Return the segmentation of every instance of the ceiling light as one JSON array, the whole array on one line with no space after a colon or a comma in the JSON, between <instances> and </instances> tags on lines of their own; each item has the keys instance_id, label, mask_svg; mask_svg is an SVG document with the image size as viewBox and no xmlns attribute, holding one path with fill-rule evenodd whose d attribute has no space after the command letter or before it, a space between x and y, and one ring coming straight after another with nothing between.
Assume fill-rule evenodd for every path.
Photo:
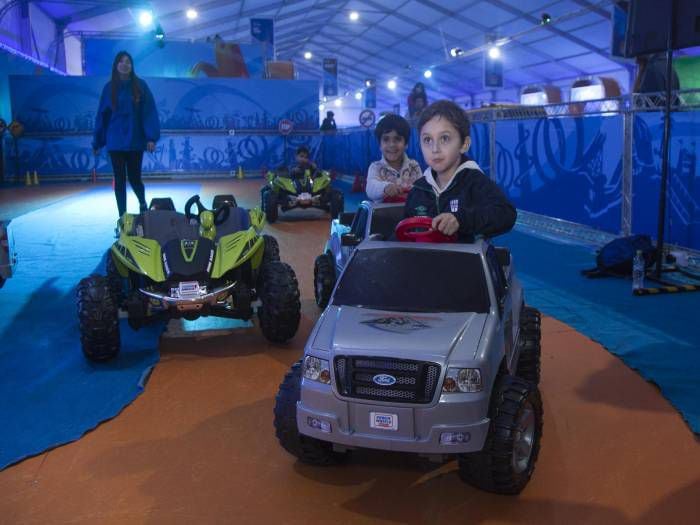
<instances>
[{"instance_id":1,"label":"ceiling light","mask_svg":"<svg viewBox=\"0 0 700 525\"><path fill-rule=\"evenodd\" d=\"M423 74L425 78L431 78L432 76L432 72L430 69L426 69Z\"/></svg>"},{"instance_id":2,"label":"ceiling light","mask_svg":"<svg viewBox=\"0 0 700 525\"><path fill-rule=\"evenodd\" d=\"M334 105L337 107L343 106L342 105L342 99L338 98L334 101Z\"/></svg>"},{"instance_id":3,"label":"ceiling light","mask_svg":"<svg viewBox=\"0 0 700 525\"><path fill-rule=\"evenodd\" d=\"M552 20L551 16L547 13L543 13L541 16L541 25L548 25Z\"/></svg>"},{"instance_id":4,"label":"ceiling light","mask_svg":"<svg viewBox=\"0 0 700 525\"><path fill-rule=\"evenodd\" d=\"M371 87L373 83L372 80L368 79L365 82L365 86L367 87Z\"/></svg>"},{"instance_id":5,"label":"ceiling light","mask_svg":"<svg viewBox=\"0 0 700 525\"><path fill-rule=\"evenodd\" d=\"M327 97L325 96L322 98L323 102L327 102Z\"/></svg>"},{"instance_id":6,"label":"ceiling light","mask_svg":"<svg viewBox=\"0 0 700 525\"><path fill-rule=\"evenodd\" d=\"M397 88L397 84L395 80L393 79L392 79L387 82L387 86L390 90L394 90Z\"/></svg>"},{"instance_id":7,"label":"ceiling light","mask_svg":"<svg viewBox=\"0 0 700 525\"><path fill-rule=\"evenodd\" d=\"M319 111L323 111L325 109L325 105L324 104L320 104L319 107Z\"/></svg>"},{"instance_id":8,"label":"ceiling light","mask_svg":"<svg viewBox=\"0 0 700 525\"><path fill-rule=\"evenodd\" d=\"M151 12L149 11L142 11L139 16L139 22L141 26L146 27L152 24L153 20L153 16Z\"/></svg>"},{"instance_id":9,"label":"ceiling light","mask_svg":"<svg viewBox=\"0 0 700 525\"><path fill-rule=\"evenodd\" d=\"M352 21L357 21L359 18L359 13L356 11L351 11L349 15L349 19Z\"/></svg>"},{"instance_id":10,"label":"ceiling light","mask_svg":"<svg viewBox=\"0 0 700 525\"><path fill-rule=\"evenodd\" d=\"M464 54L464 52L461 48L455 47L450 50L450 54L452 57L456 57L460 56Z\"/></svg>"},{"instance_id":11,"label":"ceiling light","mask_svg":"<svg viewBox=\"0 0 700 525\"><path fill-rule=\"evenodd\" d=\"M306 51L304 54L304 58L307 60L310 60L313 56L313 55L310 51Z\"/></svg>"},{"instance_id":12,"label":"ceiling light","mask_svg":"<svg viewBox=\"0 0 700 525\"><path fill-rule=\"evenodd\" d=\"M495 60L500 58L501 57L501 53L499 48L495 46L494 46L489 49L488 54L491 59Z\"/></svg>"},{"instance_id":13,"label":"ceiling light","mask_svg":"<svg viewBox=\"0 0 700 525\"><path fill-rule=\"evenodd\" d=\"M193 20L197 18L198 17L198 13L195 9L191 8L188 8L186 12L186 18L190 20Z\"/></svg>"},{"instance_id":14,"label":"ceiling light","mask_svg":"<svg viewBox=\"0 0 700 525\"><path fill-rule=\"evenodd\" d=\"M356 100L361 100L362 98L362 93L361 91L357 91L354 96Z\"/></svg>"}]
</instances>

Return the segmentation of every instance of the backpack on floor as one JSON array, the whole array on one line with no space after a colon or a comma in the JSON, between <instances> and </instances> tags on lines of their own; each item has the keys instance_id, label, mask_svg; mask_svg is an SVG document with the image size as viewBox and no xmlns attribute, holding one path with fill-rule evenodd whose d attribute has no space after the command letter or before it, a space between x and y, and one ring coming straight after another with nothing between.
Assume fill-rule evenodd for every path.
<instances>
[{"instance_id":1,"label":"backpack on floor","mask_svg":"<svg viewBox=\"0 0 700 525\"><path fill-rule=\"evenodd\" d=\"M596 267L588 270L582 270L582 274L591 278L609 276L632 276L632 271L633 259L636 254L637 250L641 250L645 263L645 270L654 264L656 256L656 250L651 241L649 235L632 235L632 236L617 238L603 246L598 252L596 259Z\"/></svg>"}]
</instances>

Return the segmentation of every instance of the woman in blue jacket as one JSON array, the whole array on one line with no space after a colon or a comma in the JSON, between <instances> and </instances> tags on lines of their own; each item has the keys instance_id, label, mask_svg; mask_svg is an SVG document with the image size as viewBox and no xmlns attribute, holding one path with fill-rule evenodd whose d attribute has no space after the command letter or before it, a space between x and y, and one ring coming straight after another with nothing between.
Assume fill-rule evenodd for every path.
<instances>
[{"instance_id":1,"label":"woman in blue jacket","mask_svg":"<svg viewBox=\"0 0 700 525\"><path fill-rule=\"evenodd\" d=\"M97 154L101 147L106 146L111 159L115 180L114 188L120 218L126 211L126 176L140 204L140 211L146 210L145 190L141 178L142 159L144 150L153 152L160 135L160 124L152 93L144 81L135 75L132 58L128 52L120 51L116 56L113 63L111 80L103 88L96 117L93 144L94 153Z\"/></svg>"}]
</instances>

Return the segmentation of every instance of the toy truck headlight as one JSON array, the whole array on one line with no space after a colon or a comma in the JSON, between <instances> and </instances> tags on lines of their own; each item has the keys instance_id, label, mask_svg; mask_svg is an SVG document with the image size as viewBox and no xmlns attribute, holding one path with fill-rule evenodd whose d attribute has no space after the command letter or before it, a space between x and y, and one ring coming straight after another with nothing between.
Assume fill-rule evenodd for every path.
<instances>
[{"instance_id":1,"label":"toy truck headlight","mask_svg":"<svg viewBox=\"0 0 700 525\"><path fill-rule=\"evenodd\" d=\"M329 361L315 357L316 356L307 355L304 360L303 367L303 374L306 379L320 382L326 384L330 384L331 377L330 376L330 372Z\"/></svg>"},{"instance_id":2,"label":"toy truck headlight","mask_svg":"<svg viewBox=\"0 0 700 525\"><path fill-rule=\"evenodd\" d=\"M482 379L480 369L468 368L449 368L443 383L442 391L445 393L472 393L482 391Z\"/></svg>"}]
</instances>

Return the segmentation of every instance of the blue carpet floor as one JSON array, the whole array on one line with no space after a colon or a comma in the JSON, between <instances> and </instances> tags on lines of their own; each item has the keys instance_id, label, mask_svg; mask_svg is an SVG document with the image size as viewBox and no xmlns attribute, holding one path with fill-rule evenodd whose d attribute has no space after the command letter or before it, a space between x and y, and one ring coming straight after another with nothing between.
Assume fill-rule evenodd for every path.
<instances>
[{"instance_id":1,"label":"blue carpet floor","mask_svg":"<svg viewBox=\"0 0 700 525\"><path fill-rule=\"evenodd\" d=\"M90 364L82 355L78 333L75 291L79 279L95 272L104 273L104 255L111 243L117 214L112 191L105 187L69 198L12 220L16 248L20 258L16 273L0 291L0 453L0 468L50 448L76 439L101 422L115 416L142 391L145 377L158 360L158 340L163 327L154 326L134 332L122 321L122 350L118 358L106 364ZM200 190L198 185L168 187L168 192L181 208L188 197ZM129 210L138 209L136 200L129 200Z\"/></svg>"}]
</instances>

